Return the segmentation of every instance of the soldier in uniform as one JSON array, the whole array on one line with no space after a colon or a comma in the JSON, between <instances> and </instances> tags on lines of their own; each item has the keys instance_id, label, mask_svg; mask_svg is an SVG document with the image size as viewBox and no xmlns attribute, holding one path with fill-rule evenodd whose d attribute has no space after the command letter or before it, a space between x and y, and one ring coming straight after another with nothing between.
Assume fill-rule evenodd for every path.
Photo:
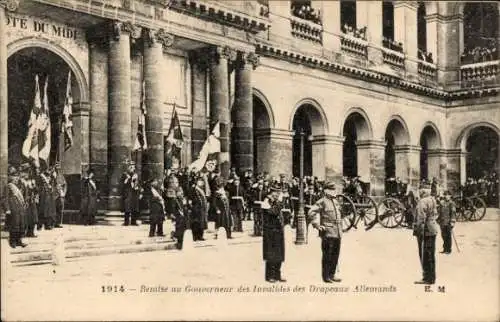
<instances>
[{"instance_id":1,"label":"soldier in uniform","mask_svg":"<svg viewBox=\"0 0 500 322\"><path fill-rule=\"evenodd\" d=\"M55 208L56 212L55 223L55 228L60 228L63 220L63 215L65 202L65 198L67 191L67 183L64 176L61 171L60 163L56 163L54 167L53 175L53 179L55 183Z\"/></svg>"},{"instance_id":2,"label":"soldier in uniform","mask_svg":"<svg viewBox=\"0 0 500 322\"><path fill-rule=\"evenodd\" d=\"M219 178L216 183L217 190L215 191L214 198L214 205L213 205L216 216L215 225L216 230L221 227L224 227L226 231L226 235L228 239L231 239L231 230L233 223L230 209L229 200L223 184L222 178Z\"/></svg>"},{"instance_id":3,"label":"soldier in uniform","mask_svg":"<svg viewBox=\"0 0 500 322\"><path fill-rule=\"evenodd\" d=\"M441 253L451 254L452 250L452 231L456 221L456 206L454 202L451 198L451 193L448 191L444 191L444 200L440 204L438 208L439 210L439 215L436 221L440 224L441 234L443 241L443 249Z\"/></svg>"},{"instance_id":4,"label":"soldier in uniform","mask_svg":"<svg viewBox=\"0 0 500 322\"><path fill-rule=\"evenodd\" d=\"M37 186L31 174L30 164L26 163L21 166L21 174L22 176L21 181L21 185L23 194L26 204L27 208L26 215L26 227L25 236L35 238L34 230L38 222L38 201L39 199Z\"/></svg>"},{"instance_id":5,"label":"soldier in uniform","mask_svg":"<svg viewBox=\"0 0 500 322\"><path fill-rule=\"evenodd\" d=\"M254 225L254 236L262 236L263 224L262 219L263 221L262 215L263 217L262 210L262 203L267 195L268 191L264 190L263 180L259 180L253 187L253 195L252 199L253 201Z\"/></svg>"},{"instance_id":6,"label":"soldier in uniform","mask_svg":"<svg viewBox=\"0 0 500 322\"><path fill-rule=\"evenodd\" d=\"M280 174L280 180L278 184L281 190L282 201L282 210L284 218L284 221L285 225L290 224L292 220L291 215L292 217L292 211L290 195L290 186L288 182L286 180L286 175L284 174Z\"/></svg>"},{"instance_id":7,"label":"soldier in uniform","mask_svg":"<svg viewBox=\"0 0 500 322\"><path fill-rule=\"evenodd\" d=\"M10 167L8 171L7 199L6 206L6 214L8 219L9 239L9 245L13 248L19 246L24 247L28 245L24 243L21 240L25 230L25 224L27 205L24 199L21 189L20 190L19 173L15 167Z\"/></svg>"},{"instance_id":8,"label":"soldier in uniform","mask_svg":"<svg viewBox=\"0 0 500 322\"><path fill-rule=\"evenodd\" d=\"M239 177L233 177L233 182L228 185L228 192L230 200L230 207L234 225L234 231L239 232L243 232L242 222L243 222L245 214L245 203L244 199L245 191L241 185Z\"/></svg>"},{"instance_id":9,"label":"soldier in uniform","mask_svg":"<svg viewBox=\"0 0 500 322\"><path fill-rule=\"evenodd\" d=\"M300 192L299 179L295 177L292 179L292 183L290 189L290 195L291 206L293 213L293 218L294 218L293 222L292 227L296 227L297 225L297 217L299 209L299 198Z\"/></svg>"},{"instance_id":10,"label":"soldier in uniform","mask_svg":"<svg viewBox=\"0 0 500 322\"><path fill-rule=\"evenodd\" d=\"M309 211L312 207L319 199L315 190L315 187L312 185L310 185L307 190L304 194L305 211L306 215L306 227L308 227L311 220L311 218L307 215Z\"/></svg>"},{"instance_id":11,"label":"soldier in uniform","mask_svg":"<svg viewBox=\"0 0 500 322\"><path fill-rule=\"evenodd\" d=\"M190 197L191 211L191 223L190 221L194 241L200 240L204 240L203 234L205 229L207 228L207 222L208 202L205 193L205 179L202 177L198 177L196 180L196 186L192 189Z\"/></svg>"},{"instance_id":12,"label":"soldier in uniform","mask_svg":"<svg viewBox=\"0 0 500 322\"><path fill-rule=\"evenodd\" d=\"M160 187L160 183L158 179L154 179L151 183L150 214L150 226L149 237L154 237L156 232L156 235L161 237L165 236L163 232L163 223L165 218L166 212L164 201L162 197ZM178 191L182 191L180 188Z\"/></svg>"},{"instance_id":13,"label":"soldier in uniform","mask_svg":"<svg viewBox=\"0 0 500 322\"><path fill-rule=\"evenodd\" d=\"M84 225L95 225L95 217L97 213L97 204L99 196L97 187L96 183L94 179L94 173L93 169L89 168L83 176L81 192L82 197L81 202L81 217Z\"/></svg>"},{"instance_id":14,"label":"soldier in uniform","mask_svg":"<svg viewBox=\"0 0 500 322\"><path fill-rule=\"evenodd\" d=\"M281 267L282 263L285 259L284 223L284 220L281 207L282 207L282 203L278 200L281 193L281 187L277 185L273 185L270 189L270 193L265 199L262 205L263 213L263 258L265 262L265 277L266 281L271 283L280 282L287 282L281 275Z\"/></svg>"},{"instance_id":15,"label":"soldier in uniform","mask_svg":"<svg viewBox=\"0 0 500 322\"><path fill-rule=\"evenodd\" d=\"M174 235L177 241L176 245L178 249L182 249L184 233L186 229L190 226L190 211L187 200L184 195L183 191L180 188L177 192L177 194L174 213L173 214L175 222L175 230Z\"/></svg>"},{"instance_id":16,"label":"soldier in uniform","mask_svg":"<svg viewBox=\"0 0 500 322\"><path fill-rule=\"evenodd\" d=\"M416 217L414 223L414 234L417 238L420 259L423 270L423 279L414 283L418 284L434 284L436 279L435 266L435 248L436 236L438 231L437 218L437 207L435 199L431 195L431 189L430 185L422 185L420 189L420 199L417 204L416 211Z\"/></svg>"},{"instance_id":17,"label":"soldier in uniform","mask_svg":"<svg viewBox=\"0 0 500 322\"><path fill-rule=\"evenodd\" d=\"M335 277L341 245L342 229L342 222L340 210L338 203L335 197L335 192L336 188L334 182L326 182L324 188L325 196L317 201L309 210L309 216L313 226L318 230L322 241L321 245L322 251L322 278L325 283L340 282L340 278Z\"/></svg>"},{"instance_id":18,"label":"soldier in uniform","mask_svg":"<svg viewBox=\"0 0 500 322\"><path fill-rule=\"evenodd\" d=\"M139 215L139 205L140 187L139 178L135 166L135 162L130 162L126 172L124 175L123 184L124 215L124 226L128 226L130 224L137 226L137 219Z\"/></svg>"},{"instance_id":19,"label":"soldier in uniform","mask_svg":"<svg viewBox=\"0 0 500 322\"><path fill-rule=\"evenodd\" d=\"M55 222L55 206L54 191L55 187L52 183L50 171L48 169L40 174L39 178L40 196L39 213L43 219L42 221L45 229L50 231L53 227ZM41 230L41 224L39 221L38 229Z\"/></svg>"}]
</instances>

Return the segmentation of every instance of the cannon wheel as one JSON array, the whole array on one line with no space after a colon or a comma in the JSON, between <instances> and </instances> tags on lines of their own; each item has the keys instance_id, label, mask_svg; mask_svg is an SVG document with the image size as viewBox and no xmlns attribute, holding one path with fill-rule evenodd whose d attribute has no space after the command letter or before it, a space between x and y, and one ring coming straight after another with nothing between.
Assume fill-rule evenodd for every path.
<instances>
[{"instance_id":1,"label":"cannon wheel","mask_svg":"<svg viewBox=\"0 0 500 322\"><path fill-rule=\"evenodd\" d=\"M357 213L359 216L362 211L363 215L364 225L367 226L372 227L377 223L378 219L378 208L376 202L369 196L364 196L360 197L360 202L362 206L363 207L357 207Z\"/></svg>"},{"instance_id":2,"label":"cannon wheel","mask_svg":"<svg viewBox=\"0 0 500 322\"><path fill-rule=\"evenodd\" d=\"M463 222L468 221L471 214L470 207L471 209L471 201L466 199L462 200L461 197L457 196L452 198L452 199L457 207L456 218L457 222Z\"/></svg>"},{"instance_id":3,"label":"cannon wheel","mask_svg":"<svg viewBox=\"0 0 500 322\"><path fill-rule=\"evenodd\" d=\"M484 217L486 213L486 204L482 198L478 197L472 197L470 201L473 207L470 215L469 218L470 221L479 221L484 218Z\"/></svg>"},{"instance_id":4,"label":"cannon wheel","mask_svg":"<svg viewBox=\"0 0 500 322\"><path fill-rule=\"evenodd\" d=\"M356 218L356 208L354 204L350 198L345 195L341 194L340 194L336 196L336 197L340 207L340 210L342 218L342 222L343 232L346 232L351 229L353 225Z\"/></svg>"},{"instance_id":5,"label":"cannon wheel","mask_svg":"<svg viewBox=\"0 0 500 322\"><path fill-rule=\"evenodd\" d=\"M384 199L379 203L378 210L379 215L378 220L381 225L386 228L394 228L400 226L403 220L405 207L403 205L399 200L394 198L389 197Z\"/></svg>"}]
</instances>

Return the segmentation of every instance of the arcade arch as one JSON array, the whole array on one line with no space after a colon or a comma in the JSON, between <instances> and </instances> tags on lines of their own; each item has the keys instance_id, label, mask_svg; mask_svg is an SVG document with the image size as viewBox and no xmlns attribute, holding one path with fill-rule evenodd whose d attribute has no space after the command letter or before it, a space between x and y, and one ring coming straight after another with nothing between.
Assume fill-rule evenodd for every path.
<instances>
[{"instance_id":1,"label":"arcade arch","mask_svg":"<svg viewBox=\"0 0 500 322\"><path fill-rule=\"evenodd\" d=\"M436 178L441 180L444 178L440 172L440 149L442 145L441 137L437 128L434 124L430 123L425 125L421 132L420 137L420 180L424 179L428 180L432 178Z\"/></svg>"},{"instance_id":2,"label":"arcade arch","mask_svg":"<svg viewBox=\"0 0 500 322\"><path fill-rule=\"evenodd\" d=\"M411 171L412 167L411 153L413 152L410 143L410 138L408 128L402 118L398 116L394 116L390 120L386 128L385 135L385 172L386 180L390 179L399 178L404 181L411 181L412 177Z\"/></svg>"},{"instance_id":3,"label":"arcade arch","mask_svg":"<svg viewBox=\"0 0 500 322\"><path fill-rule=\"evenodd\" d=\"M358 160L358 149L357 142L369 140L372 136L371 129L367 116L361 111L354 110L350 113L345 120L342 135L344 136L343 151L343 176L352 177L360 175L360 163Z\"/></svg>"},{"instance_id":4,"label":"arcade arch","mask_svg":"<svg viewBox=\"0 0 500 322\"><path fill-rule=\"evenodd\" d=\"M269 161L268 155L269 155L271 147L270 142L270 129L274 128L274 118L269 103L263 94L254 88L253 95L253 137L254 169L254 173L269 171L268 165Z\"/></svg>"}]
</instances>

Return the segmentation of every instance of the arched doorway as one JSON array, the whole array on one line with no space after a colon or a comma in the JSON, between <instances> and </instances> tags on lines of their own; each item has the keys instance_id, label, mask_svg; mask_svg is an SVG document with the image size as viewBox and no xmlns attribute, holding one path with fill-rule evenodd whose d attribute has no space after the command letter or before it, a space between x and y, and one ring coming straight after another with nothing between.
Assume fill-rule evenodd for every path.
<instances>
[{"instance_id":1,"label":"arched doorway","mask_svg":"<svg viewBox=\"0 0 500 322\"><path fill-rule=\"evenodd\" d=\"M466 177L476 179L491 175L495 172L498 176L499 168L499 136L496 131L489 127L484 126L480 126L471 130L468 137L467 136L465 147L467 152L466 163Z\"/></svg>"},{"instance_id":2,"label":"arched doorway","mask_svg":"<svg viewBox=\"0 0 500 322\"><path fill-rule=\"evenodd\" d=\"M435 178L440 179L439 170L440 165L439 160L435 160L437 156L435 155L437 151L441 146L441 141L438 133L436 129L430 125L426 125L422 131L420 138L420 145L421 149L420 154L420 180L424 179L428 180L435 177ZM438 161L436 165L436 161Z\"/></svg>"},{"instance_id":3,"label":"arched doorway","mask_svg":"<svg viewBox=\"0 0 500 322\"><path fill-rule=\"evenodd\" d=\"M292 130L294 131L293 142L292 172L294 176L300 176L300 143L301 141L299 133L304 132L304 176L317 176L324 179L325 174L324 145L320 144L315 144L314 140L320 136L325 134L325 124L324 119L318 107L310 103L302 103L296 110L293 117L292 126Z\"/></svg>"},{"instance_id":4,"label":"arched doorway","mask_svg":"<svg viewBox=\"0 0 500 322\"><path fill-rule=\"evenodd\" d=\"M269 129L272 128L271 123L271 118L268 112L264 99L261 95L253 94L253 133L254 173L268 171L268 167L266 163L271 162L266 157L269 146Z\"/></svg>"},{"instance_id":5,"label":"arched doorway","mask_svg":"<svg viewBox=\"0 0 500 322\"><path fill-rule=\"evenodd\" d=\"M49 162L51 165L55 162L60 130L60 125L65 99L68 73L71 69L64 59L55 53L47 49L39 47L27 47L19 50L8 57L8 139L9 149L8 154L9 164L20 164L24 159L21 153L21 148L27 134L29 117L34 104L35 90L35 75L39 76L42 103L44 99L44 85L47 80L47 96L51 125L51 146ZM80 95L78 85L71 88L74 99L79 100Z\"/></svg>"},{"instance_id":6,"label":"arched doorway","mask_svg":"<svg viewBox=\"0 0 500 322\"><path fill-rule=\"evenodd\" d=\"M370 136L370 131L368 123L364 116L358 112L353 112L346 118L343 129L344 142L343 145L343 176L350 177L354 177L360 175L361 169L359 169L357 141L367 140ZM369 177L365 179L369 179Z\"/></svg>"},{"instance_id":7,"label":"arched doorway","mask_svg":"<svg viewBox=\"0 0 500 322\"><path fill-rule=\"evenodd\" d=\"M403 121L398 118L393 118L387 125L385 133L385 140L386 144L385 149L385 170L386 180L398 178L404 181L408 181L410 180L408 153L407 149L410 141L407 129Z\"/></svg>"}]
</instances>

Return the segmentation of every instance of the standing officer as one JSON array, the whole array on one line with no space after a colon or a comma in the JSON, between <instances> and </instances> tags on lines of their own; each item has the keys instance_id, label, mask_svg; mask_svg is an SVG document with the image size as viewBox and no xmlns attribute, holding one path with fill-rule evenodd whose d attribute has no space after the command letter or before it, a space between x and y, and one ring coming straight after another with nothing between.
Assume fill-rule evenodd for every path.
<instances>
[{"instance_id":1,"label":"standing officer","mask_svg":"<svg viewBox=\"0 0 500 322\"><path fill-rule=\"evenodd\" d=\"M31 174L32 173L31 166L27 163L21 165L21 178L19 187L21 188L26 204L27 208L26 213L26 231L25 236L35 238L33 237L38 237L34 233L35 227L38 222L38 191L37 186Z\"/></svg>"},{"instance_id":2,"label":"standing officer","mask_svg":"<svg viewBox=\"0 0 500 322\"><path fill-rule=\"evenodd\" d=\"M319 231L322 242L322 275L323 281L327 283L340 282L341 279L335 277L341 245L342 227L342 220L339 206L337 201L335 198L335 192L336 188L334 182L326 182L324 188L325 196L317 201L310 209L308 215L312 223L313 227Z\"/></svg>"},{"instance_id":3,"label":"standing officer","mask_svg":"<svg viewBox=\"0 0 500 322\"><path fill-rule=\"evenodd\" d=\"M417 204L416 209L416 216L414 226L414 231L413 235L417 237L420 260L423 270L423 279L419 281L415 282L415 284L434 284L436 279L435 266L435 247L436 237L438 230L438 226L436 221L437 215L437 208L435 199L431 195L431 186L427 184L421 186L420 193L420 199Z\"/></svg>"},{"instance_id":4,"label":"standing officer","mask_svg":"<svg viewBox=\"0 0 500 322\"><path fill-rule=\"evenodd\" d=\"M284 174L280 174L280 180L278 184L281 190L282 199L281 204L282 202L282 210L284 218L284 222L286 226L286 224L291 224L292 222L292 209L290 197L290 186L288 182L286 180L286 175Z\"/></svg>"},{"instance_id":5,"label":"standing officer","mask_svg":"<svg viewBox=\"0 0 500 322\"><path fill-rule=\"evenodd\" d=\"M233 224L227 193L224 188L223 179L219 177L216 181L216 185L217 189L214 196L214 210L216 215L215 226L216 230L217 228L224 227L226 231L226 235L228 239L231 239L231 228Z\"/></svg>"},{"instance_id":6,"label":"standing officer","mask_svg":"<svg viewBox=\"0 0 500 322\"><path fill-rule=\"evenodd\" d=\"M243 232L243 221L245 217L245 201L243 196L245 195L245 191L241 184L239 177L235 176L233 179L233 182L228 185L228 191L230 198L230 207L234 225L234 231L239 232Z\"/></svg>"},{"instance_id":7,"label":"standing officer","mask_svg":"<svg viewBox=\"0 0 500 322\"><path fill-rule=\"evenodd\" d=\"M284 224L284 220L282 212L282 203L279 199L281 191L281 186L273 185L270 189L270 193L264 200L262 204L263 214L263 258L265 262L265 280L271 283L280 282L287 282L281 275L281 265L285 258Z\"/></svg>"},{"instance_id":8,"label":"standing officer","mask_svg":"<svg viewBox=\"0 0 500 322\"><path fill-rule=\"evenodd\" d=\"M140 189L139 178L135 168L135 162L131 161L125 174L124 173L123 188L124 210L124 226L128 226L130 223L135 226L138 225L136 221L139 215L139 201Z\"/></svg>"},{"instance_id":9,"label":"standing officer","mask_svg":"<svg viewBox=\"0 0 500 322\"><path fill-rule=\"evenodd\" d=\"M441 234L443 241L443 249L441 253L451 254L452 249L452 232L454 225L456 221L456 207L455 203L451 199L451 193L448 191L444 191L444 199L441 203L439 207L439 215L437 219L441 229Z\"/></svg>"},{"instance_id":10,"label":"standing officer","mask_svg":"<svg viewBox=\"0 0 500 322\"><path fill-rule=\"evenodd\" d=\"M97 212L98 192L96 183L94 180L94 174L93 169L89 168L86 173L83 177L82 184L82 188L81 195L82 193L81 206L81 217L84 225L91 225L95 224L95 217Z\"/></svg>"},{"instance_id":11,"label":"standing officer","mask_svg":"<svg viewBox=\"0 0 500 322\"><path fill-rule=\"evenodd\" d=\"M182 189L179 189L177 192L176 202L175 203L173 215L175 222L175 230L174 235L177 241L176 245L179 250L182 249L184 233L188 228L190 224L190 211L187 200L185 197Z\"/></svg>"},{"instance_id":12,"label":"standing officer","mask_svg":"<svg viewBox=\"0 0 500 322\"><path fill-rule=\"evenodd\" d=\"M13 248L18 246L25 247L28 245L22 242L22 238L25 228L25 221L27 206L20 188L19 175L15 167L10 167L8 171L8 180L7 191L6 214L8 219L9 237L9 245Z\"/></svg>"},{"instance_id":13,"label":"standing officer","mask_svg":"<svg viewBox=\"0 0 500 322\"><path fill-rule=\"evenodd\" d=\"M67 183L64 176L61 172L60 162L57 162L54 167L53 176L55 184L55 202L56 218L55 227L60 229L63 219L63 215L65 202L65 198L67 191Z\"/></svg>"},{"instance_id":14,"label":"standing officer","mask_svg":"<svg viewBox=\"0 0 500 322\"><path fill-rule=\"evenodd\" d=\"M40 174L39 178L40 196L39 213L43 219L42 221L45 229L50 230L52 229L55 221L55 210L54 189L51 178L50 172L47 168L47 170L41 173ZM40 231L42 223L39 220L38 229Z\"/></svg>"},{"instance_id":15,"label":"standing officer","mask_svg":"<svg viewBox=\"0 0 500 322\"><path fill-rule=\"evenodd\" d=\"M207 198L205 194L205 181L204 177L198 177L196 180L196 185L192 190L190 195L191 213L191 223L190 221L194 241L200 240L203 241L204 239L203 235L204 231L207 227L207 221L208 203Z\"/></svg>"},{"instance_id":16,"label":"standing officer","mask_svg":"<svg viewBox=\"0 0 500 322\"><path fill-rule=\"evenodd\" d=\"M268 192L264 189L263 180L261 179L253 186L253 199L252 197L253 202L252 207L253 205L254 223L254 236L262 236L263 228L263 224L262 203Z\"/></svg>"},{"instance_id":17,"label":"standing officer","mask_svg":"<svg viewBox=\"0 0 500 322\"><path fill-rule=\"evenodd\" d=\"M151 183L150 213L150 226L149 237L154 237L156 232L156 235L161 237L165 236L163 232L163 222L165 218L166 212L164 201L160 191L160 184L159 179L154 179ZM180 188L179 191L183 191Z\"/></svg>"}]
</instances>

